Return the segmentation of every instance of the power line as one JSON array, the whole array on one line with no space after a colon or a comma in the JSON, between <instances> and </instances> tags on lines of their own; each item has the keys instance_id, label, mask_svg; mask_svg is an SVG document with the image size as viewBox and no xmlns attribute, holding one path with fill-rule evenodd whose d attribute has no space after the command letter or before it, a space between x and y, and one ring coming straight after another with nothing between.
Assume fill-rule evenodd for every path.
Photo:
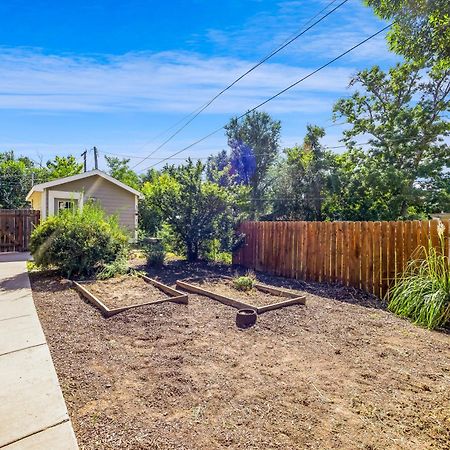
<instances>
[{"instance_id":1,"label":"power line","mask_svg":"<svg viewBox=\"0 0 450 450\"><path fill-rule=\"evenodd\" d=\"M218 98L245 77L253 71L300 37L327 17L339 8L345 4L348 0L343 0L343 1L306 28L287 40L280 46L264 57L258 62L215 95L211 99L198 109L186 117L183 121L191 116L191 118L173 133L147 156L150 157L175 137ZM326 10L331 5L338 0L332 0L329 4L307 21L302 28L312 21ZM133 169L146 160L144 160L134 165L132 168Z\"/></svg>"},{"instance_id":2,"label":"power line","mask_svg":"<svg viewBox=\"0 0 450 450\"><path fill-rule=\"evenodd\" d=\"M391 27L394 23L391 23L357 44L321 66L277 93L259 104L237 118L238 120L248 115L286 92L312 76L346 55ZM224 125L208 134L169 156L169 157L161 159L159 162L152 165L142 170L146 170L155 166L185 151L202 142L225 128Z\"/></svg>"}]
</instances>

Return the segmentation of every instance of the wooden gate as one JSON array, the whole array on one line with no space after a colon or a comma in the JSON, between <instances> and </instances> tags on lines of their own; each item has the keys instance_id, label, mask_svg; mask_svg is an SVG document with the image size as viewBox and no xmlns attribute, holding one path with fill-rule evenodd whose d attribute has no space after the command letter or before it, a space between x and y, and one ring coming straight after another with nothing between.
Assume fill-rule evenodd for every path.
<instances>
[{"instance_id":1,"label":"wooden gate","mask_svg":"<svg viewBox=\"0 0 450 450\"><path fill-rule=\"evenodd\" d=\"M5 209L0 209L0 252L27 251L29 248L29 241L31 233L35 226L39 223L40 211L28 209L9 210Z\"/></svg>"}]
</instances>

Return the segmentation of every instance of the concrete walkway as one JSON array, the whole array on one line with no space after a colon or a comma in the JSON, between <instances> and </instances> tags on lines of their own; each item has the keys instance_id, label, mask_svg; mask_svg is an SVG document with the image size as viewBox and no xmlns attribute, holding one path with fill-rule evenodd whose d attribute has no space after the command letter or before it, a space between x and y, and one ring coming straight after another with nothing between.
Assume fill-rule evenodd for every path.
<instances>
[{"instance_id":1,"label":"concrete walkway","mask_svg":"<svg viewBox=\"0 0 450 450\"><path fill-rule=\"evenodd\" d=\"M24 253L0 254L0 448L11 450L69 450L78 449L77 444L47 344L34 306L26 264L29 255Z\"/></svg>"}]
</instances>

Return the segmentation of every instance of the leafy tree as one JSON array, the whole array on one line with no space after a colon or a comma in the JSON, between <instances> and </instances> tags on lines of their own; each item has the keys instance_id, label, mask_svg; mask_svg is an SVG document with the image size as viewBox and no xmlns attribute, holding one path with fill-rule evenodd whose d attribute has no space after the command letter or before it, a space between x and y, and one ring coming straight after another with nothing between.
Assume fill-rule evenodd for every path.
<instances>
[{"instance_id":1,"label":"leafy tree","mask_svg":"<svg viewBox=\"0 0 450 450\"><path fill-rule=\"evenodd\" d=\"M224 231L223 227L227 225L237 211L233 209L234 201L233 192L203 178L205 167L201 162L194 163L189 159L185 165L177 167L171 166L167 168L151 182L144 183L143 190L147 204L161 215L165 223L169 224L177 238L183 243L188 261L196 261L207 244L213 239L222 237Z\"/></svg>"},{"instance_id":2,"label":"leafy tree","mask_svg":"<svg viewBox=\"0 0 450 450\"><path fill-rule=\"evenodd\" d=\"M71 155L62 157L56 156L53 161L48 161L46 165L47 172L46 176L47 180L52 180L79 174L83 171L83 164L77 162L75 157Z\"/></svg>"},{"instance_id":3,"label":"leafy tree","mask_svg":"<svg viewBox=\"0 0 450 450\"><path fill-rule=\"evenodd\" d=\"M441 70L450 68L450 10L448 0L366 0L367 4L372 7L377 15L384 19L396 21L388 35L388 40L391 50L402 55L410 62L415 62L422 66L426 66Z\"/></svg>"},{"instance_id":4,"label":"leafy tree","mask_svg":"<svg viewBox=\"0 0 450 450\"><path fill-rule=\"evenodd\" d=\"M319 140L325 135L324 129L317 126L307 125L307 133L303 145L285 149L287 158L281 162L274 181L273 196L273 218L285 220L323 220L322 206L331 178L331 170L333 166L333 155L324 149Z\"/></svg>"},{"instance_id":5,"label":"leafy tree","mask_svg":"<svg viewBox=\"0 0 450 450\"><path fill-rule=\"evenodd\" d=\"M109 169L109 174L114 178L135 189L139 189L141 183L138 175L129 167L129 163L130 159L121 159L114 157L105 156L106 161Z\"/></svg>"},{"instance_id":6,"label":"leafy tree","mask_svg":"<svg viewBox=\"0 0 450 450\"><path fill-rule=\"evenodd\" d=\"M0 208L11 209L22 208L28 205L25 199L27 194L34 182L46 181L43 170L35 167L33 162L28 157L22 157L16 158L13 151L0 153Z\"/></svg>"},{"instance_id":7,"label":"leafy tree","mask_svg":"<svg viewBox=\"0 0 450 450\"><path fill-rule=\"evenodd\" d=\"M431 194L419 188L422 182L432 183L443 177L450 164L450 155L449 146L443 139L450 134L450 125L443 115L449 109L450 77L450 70L442 71L429 70L424 73L417 64L408 63L392 67L387 74L376 66L371 69L361 71L351 81L351 86L358 85L364 88L362 92L356 91L351 97L339 100L334 107L335 118L345 118L352 127L344 132L344 141L351 149L356 147L355 137L367 139L371 146L365 160L360 154L356 153L358 161L354 160L353 170L359 172L359 177L350 177L353 193L355 188L354 184L357 179L366 192L371 192L372 205L367 208L373 210L375 205L384 202L384 212L378 216L387 219L395 219L428 212L422 197Z\"/></svg>"},{"instance_id":8,"label":"leafy tree","mask_svg":"<svg viewBox=\"0 0 450 450\"><path fill-rule=\"evenodd\" d=\"M206 177L208 181L214 182L218 182L223 185L220 181L220 176L228 172L229 172L230 159L226 150L220 150L217 155L210 155L207 160L206 167ZM223 180L225 183L226 184L225 180Z\"/></svg>"},{"instance_id":9,"label":"leafy tree","mask_svg":"<svg viewBox=\"0 0 450 450\"><path fill-rule=\"evenodd\" d=\"M248 115L241 121L236 118L232 118L226 128L226 132L229 146L232 148L232 159L234 162L234 175L237 176L251 188L251 216L254 220L265 210L264 200L268 186L268 173L278 154L281 125L279 121L274 121L268 113L255 111ZM238 173L245 167L246 173Z\"/></svg>"}]
</instances>

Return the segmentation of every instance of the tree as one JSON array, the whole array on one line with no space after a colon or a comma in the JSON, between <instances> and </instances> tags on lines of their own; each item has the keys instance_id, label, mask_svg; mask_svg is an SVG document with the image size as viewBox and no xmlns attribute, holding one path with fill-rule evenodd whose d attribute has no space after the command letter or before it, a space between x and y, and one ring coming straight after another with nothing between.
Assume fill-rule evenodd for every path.
<instances>
[{"instance_id":1,"label":"tree","mask_svg":"<svg viewBox=\"0 0 450 450\"><path fill-rule=\"evenodd\" d=\"M241 179L242 183L247 184L251 189L251 216L254 220L264 211L265 207L264 200L268 186L268 172L271 166L274 162L278 154L281 125L280 121L274 121L268 113L255 111L247 115L241 122L236 118L232 118L226 127L226 134L228 139L228 143L232 150L232 154L231 158L234 163L234 175ZM244 174L239 172L243 169L247 170Z\"/></svg>"},{"instance_id":2,"label":"tree","mask_svg":"<svg viewBox=\"0 0 450 450\"><path fill-rule=\"evenodd\" d=\"M56 156L53 161L48 161L46 165L47 172L46 176L47 180L51 180L70 176L74 175L79 174L83 171L83 163L77 163L75 156L70 155L65 157Z\"/></svg>"},{"instance_id":3,"label":"tree","mask_svg":"<svg viewBox=\"0 0 450 450\"><path fill-rule=\"evenodd\" d=\"M206 177L208 181L214 182L218 182L218 177L229 169L230 159L226 150L221 150L215 155L210 155L207 160L206 167Z\"/></svg>"},{"instance_id":4,"label":"tree","mask_svg":"<svg viewBox=\"0 0 450 450\"><path fill-rule=\"evenodd\" d=\"M139 189L141 183L138 175L128 166L130 159L120 159L116 157L111 157L105 156L106 161L109 169L109 174L114 178L135 189Z\"/></svg>"},{"instance_id":5,"label":"tree","mask_svg":"<svg viewBox=\"0 0 450 450\"><path fill-rule=\"evenodd\" d=\"M372 7L377 15L381 18L394 21L394 25L388 35L388 42L392 51L404 56L408 62L415 62L422 66L427 66L439 70L444 70L450 68L450 12L448 0L366 0L367 4Z\"/></svg>"},{"instance_id":6,"label":"tree","mask_svg":"<svg viewBox=\"0 0 450 450\"><path fill-rule=\"evenodd\" d=\"M320 139L325 135L324 129L317 126L307 125L307 133L302 146L285 149L286 159L280 163L277 173L274 178L273 199L273 210L272 217L284 220L324 220L322 206L330 181L333 156L330 152L326 151L320 143Z\"/></svg>"},{"instance_id":7,"label":"tree","mask_svg":"<svg viewBox=\"0 0 450 450\"><path fill-rule=\"evenodd\" d=\"M370 189L373 193L372 202L379 203L382 198L386 203L384 207L389 213L386 218L395 219L428 212L422 197L430 194L419 188L422 181L430 183L442 177L450 165L450 150L444 139L450 132L450 123L442 116L449 109L450 71L421 70L419 65L413 63L397 64L386 73L376 66L371 69L361 71L351 81L350 86L358 85L363 88L363 92L356 91L350 98L341 99L335 104L334 111L335 118L345 118L352 127L344 132L344 142L352 149L357 147L355 139L359 136L365 139L369 136L368 142L371 146L364 162L366 168L357 163L361 173L366 173L366 179L360 178L360 182L366 186L371 181Z\"/></svg>"},{"instance_id":8,"label":"tree","mask_svg":"<svg viewBox=\"0 0 450 450\"><path fill-rule=\"evenodd\" d=\"M233 209L234 201L233 192L202 178L206 167L200 162L194 163L189 159L185 165L177 167L171 166L166 168L153 181L144 184L143 189L146 203L158 213L166 223L170 225L177 238L183 242L188 261L196 261L209 241L222 236L224 224L229 223L231 217L239 217Z\"/></svg>"},{"instance_id":9,"label":"tree","mask_svg":"<svg viewBox=\"0 0 450 450\"><path fill-rule=\"evenodd\" d=\"M0 153L0 208L11 209L22 208L28 205L25 199L26 195L31 188L34 182L46 181L44 171L35 167L33 162L28 157L22 157L16 158L13 151Z\"/></svg>"}]
</instances>

